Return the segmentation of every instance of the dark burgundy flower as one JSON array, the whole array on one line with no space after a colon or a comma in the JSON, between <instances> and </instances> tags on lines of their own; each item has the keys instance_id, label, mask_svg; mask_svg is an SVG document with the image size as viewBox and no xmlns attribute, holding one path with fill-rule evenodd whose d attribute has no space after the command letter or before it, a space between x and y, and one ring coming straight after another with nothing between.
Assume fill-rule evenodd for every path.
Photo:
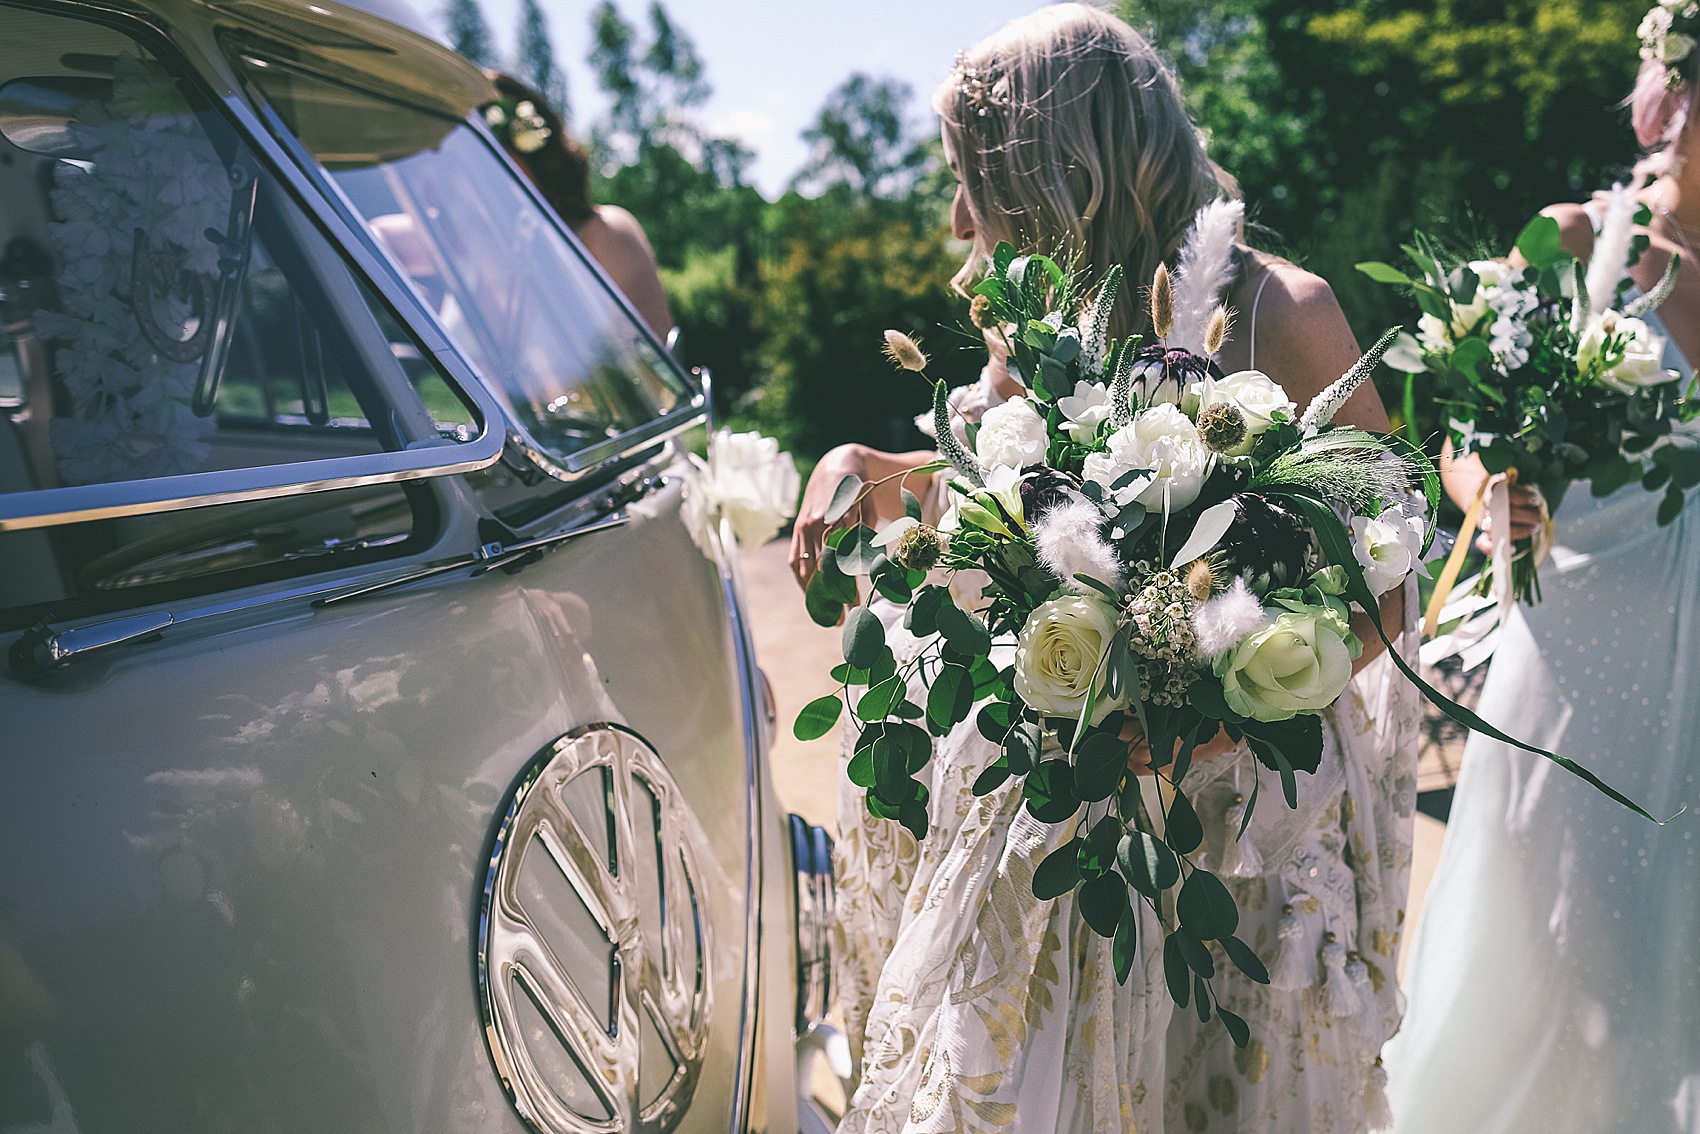
<instances>
[{"instance_id":1,"label":"dark burgundy flower","mask_svg":"<svg viewBox=\"0 0 1700 1134\"><path fill-rule=\"evenodd\" d=\"M1231 573L1241 575L1256 593L1262 594L1271 589L1301 585L1309 573L1311 557L1311 535L1300 513L1275 499L1253 492L1241 492L1230 497L1236 505L1236 519L1217 549Z\"/></svg>"}]
</instances>

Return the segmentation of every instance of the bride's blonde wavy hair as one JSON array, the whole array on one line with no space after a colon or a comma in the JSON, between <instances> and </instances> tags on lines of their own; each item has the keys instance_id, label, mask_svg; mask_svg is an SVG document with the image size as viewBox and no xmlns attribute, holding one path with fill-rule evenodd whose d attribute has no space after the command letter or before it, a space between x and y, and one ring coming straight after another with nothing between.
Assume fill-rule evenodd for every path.
<instances>
[{"instance_id":1,"label":"bride's blonde wavy hair","mask_svg":"<svg viewBox=\"0 0 1700 1134\"><path fill-rule=\"evenodd\" d=\"M1075 264L1093 282L1118 263L1127 274L1111 327L1117 336L1143 330L1149 321L1140 298L1159 261L1172 260L1197 210L1219 195L1238 196L1237 184L1210 161L1171 73L1147 41L1124 21L1090 5L1063 2L1018 18L966 50L934 98L975 226L975 248L952 284L963 293L983 271L986 256L1000 240Z\"/></svg>"}]
</instances>

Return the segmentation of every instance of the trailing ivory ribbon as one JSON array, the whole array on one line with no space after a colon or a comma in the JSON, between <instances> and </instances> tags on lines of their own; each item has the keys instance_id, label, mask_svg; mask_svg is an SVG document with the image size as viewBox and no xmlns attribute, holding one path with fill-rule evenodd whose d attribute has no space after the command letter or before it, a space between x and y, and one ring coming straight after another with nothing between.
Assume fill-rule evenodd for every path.
<instances>
[{"instance_id":1,"label":"trailing ivory ribbon","mask_svg":"<svg viewBox=\"0 0 1700 1134\"><path fill-rule=\"evenodd\" d=\"M1467 509L1455 543L1436 582L1423 622L1423 638L1433 639L1437 632L1442 611L1451 595L1486 507L1489 520L1490 562L1498 625L1503 626L1514 603L1510 509L1510 490L1517 484L1517 469L1484 478ZM1541 514L1541 523L1532 539L1531 554L1536 568L1545 560L1553 542L1554 526L1545 502L1537 491Z\"/></svg>"}]
</instances>

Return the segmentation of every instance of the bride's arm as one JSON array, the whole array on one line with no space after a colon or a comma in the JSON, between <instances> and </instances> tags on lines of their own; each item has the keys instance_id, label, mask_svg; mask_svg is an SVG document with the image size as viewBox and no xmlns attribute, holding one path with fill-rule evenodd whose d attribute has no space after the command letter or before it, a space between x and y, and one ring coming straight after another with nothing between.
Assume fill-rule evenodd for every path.
<instances>
[{"instance_id":1,"label":"bride's arm","mask_svg":"<svg viewBox=\"0 0 1700 1134\"><path fill-rule=\"evenodd\" d=\"M1261 369L1280 384L1301 409L1359 359L1361 351L1330 288L1321 278L1291 265L1277 265L1263 296L1258 314L1257 358ZM1387 414L1371 382L1362 384L1334 417L1336 421L1379 433L1388 430ZM1353 630L1365 645L1354 667L1355 674L1385 649L1368 616L1358 612L1352 619ZM1400 632L1405 622L1403 588L1395 588L1380 598L1380 621L1391 637Z\"/></svg>"},{"instance_id":2,"label":"bride's arm","mask_svg":"<svg viewBox=\"0 0 1700 1134\"><path fill-rule=\"evenodd\" d=\"M918 495L924 495L931 484L927 474L902 475L936 459L936 454L926 449L894 454L853 443L839 446L825 453L811 475L794 524L789 563L800 586L805 586L817 567L826 535L832 528L860 522L876 528L904 514L900 489L906 486ZM884 480L865 495L860 507L831 525L825 520L836 486L850 473L870 484Z\"/></svg>"}]
</instances>

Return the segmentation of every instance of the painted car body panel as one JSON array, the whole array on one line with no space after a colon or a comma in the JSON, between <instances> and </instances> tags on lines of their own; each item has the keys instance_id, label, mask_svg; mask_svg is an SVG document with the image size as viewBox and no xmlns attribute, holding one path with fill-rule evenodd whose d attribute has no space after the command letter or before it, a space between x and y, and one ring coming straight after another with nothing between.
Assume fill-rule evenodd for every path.
<instances>
[{"instance_id":1,"label":"painted car body panel","mask_svg":"<svg viewBox=\"0 0 1700 1134\"><path fill-rule=\"evenodd\" d=\"M550 745L589 726L621 725L654 751L687 811L712 1013L683 1130L796 1129L791 1074L793 956L784 876L790 858L763 763L754 667L729 557L710 533L701 551L678 517L683 457L673 443L657 439L636 455L610 457L607 485L572 492L503 538L511 544L611 514L627 520L484 570L457 560L491 544L487 474L437 476L412 491L428 495L431 540L407 556L60 621L52 629L100 624L135 611L173 615L163 633L75 658L61 668L0 673L0 1131L523 1130L493 1053L477 971L482 904L499 822L518 781ZM238 107L255 145L453 378L473 375L449 333L422 310L310 171L265 139L216 46L221 23L286 26L306 5L240 3L216 8L164 0L122 8L173 39L203 83ZM310 9L351 41L337 48L358 59L363 41L395 76L457 102L479 91L476 71L418 35L330 3ZM108 19L102 9L42 3L37 10ZM325 597L392 581L401 584L335 604ZM0 648L26 639L16 626L0 633ZM636 1115L615 1115L617 1128L640 1129ZM459 564L407 583L404 574Z\"/></svg>"}]
</instances>

